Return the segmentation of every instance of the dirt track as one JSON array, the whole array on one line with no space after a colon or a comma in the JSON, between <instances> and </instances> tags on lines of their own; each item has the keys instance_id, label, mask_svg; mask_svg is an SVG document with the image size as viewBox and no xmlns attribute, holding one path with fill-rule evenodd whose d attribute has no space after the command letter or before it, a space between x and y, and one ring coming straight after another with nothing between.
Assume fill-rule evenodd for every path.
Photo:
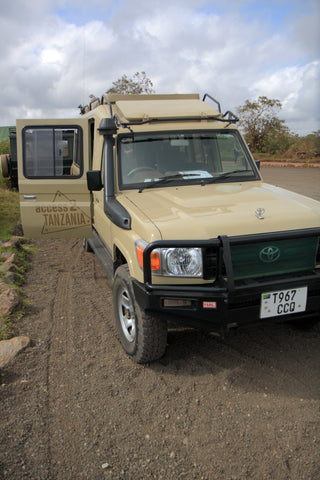
<instances>
[{"instance_id":1,"label":"dirt track","mask_svg":"<svg viewBox=\"0 0 320 480\"><path fill-rule=\"evenodd\" d=\"M320 401L320 332L318 327L303 332L288 325L266 326L235 332L224 341L210 334L189 330L170 330L167 352L162 361L146 366L136 365L125 357L115 336L112 320L110 292L103 271L94 255L84 252L79 241L37 241L38 251L34 258L24 289L31 305L29 313L19 325L20 332L31 337L33 344L2 372L0 392L0 478L13 480L28 479L76 480L89 479L136 480L141 479L310 480L320 479ZM320 173L302 169L268 169L263 170L265 181L291 187L295 175L295 190L319 198Z\"/></svg>"}]
</instances>

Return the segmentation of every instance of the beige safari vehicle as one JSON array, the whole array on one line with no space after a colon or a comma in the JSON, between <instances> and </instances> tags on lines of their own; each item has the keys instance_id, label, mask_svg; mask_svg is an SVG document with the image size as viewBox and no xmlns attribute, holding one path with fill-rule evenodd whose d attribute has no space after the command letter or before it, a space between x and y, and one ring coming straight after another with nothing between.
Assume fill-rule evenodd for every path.
<instances>
[{"instance_id":1,"label":"beige safari vehicle","mask_svg":"<svg viewBox=\"0 0 320 480\"><path fill-rule=\"evenodd\" d=\"M67 237L84 238L85 249L94 251L112 280L114 317L120 340L125 351L135 362L144 363L160 358L166 350L168 321L203 328L224 335L230 328L251 323L291 320L307 321L320 315L320 203L313 200L264 183L245 142L235 125L238 119L231 111L222 114L219 102L206 94L202 100L198 95L105 95L92 101L77 119L17 120L17 145L18 173L22 221L25 235L32 238Z\"/></svg>"}]
</instances>

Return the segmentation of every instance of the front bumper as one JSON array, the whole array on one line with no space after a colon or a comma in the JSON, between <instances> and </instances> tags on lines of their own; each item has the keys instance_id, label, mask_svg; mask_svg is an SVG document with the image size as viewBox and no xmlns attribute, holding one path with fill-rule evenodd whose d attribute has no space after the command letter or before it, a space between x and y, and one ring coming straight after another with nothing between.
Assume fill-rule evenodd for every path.
<instances>
[{"instance_id":1,"label":"front bumper","mask_svg":"<svg viewBox=\"0 0 320 480\"><path fill-rule=\"evenodd\" d=\"M272 241L279 238L284 239L301 238L313 236L320 236L320 228L287 232L281 232L243 237L221 237L207 241L183 241L173 242L159 241L148 245L144 252L144 283L133 280L133 286L136 300L144 310L161 314L176 322L223 333L232 327L252 323L296 320L320 315L320 268L315 268L306 272L289 273L262 278L234 279L230 245L243 243ZM160 285L152 283L150 260L151 251L156 248L173 246L186 247L192 246L204 248L213 246L218 249L220 259L216 276L213 282L200 285ZM308 286L308 292L306 308L304 312L276 316L261 321L260 317L261 294L272 291L295 289Z\"/></svg>"}]
</instances>

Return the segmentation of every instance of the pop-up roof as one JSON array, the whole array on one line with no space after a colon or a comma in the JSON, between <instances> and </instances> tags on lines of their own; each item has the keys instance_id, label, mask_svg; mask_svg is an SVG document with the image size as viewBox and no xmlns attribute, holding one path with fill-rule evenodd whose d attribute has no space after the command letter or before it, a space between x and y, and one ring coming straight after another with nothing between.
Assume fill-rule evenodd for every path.
<instances>
[{"instance_id":1,"label":"pop-up roof","mask_svg":"<svg viewBox=\"0 0 320 480\"><path fill-rule=\"evenodd\" d=\"M119 110L120 116L131 122L142 120L155 119L186 118L197 117L219 116L219 112L204 102L194 98L183 99L175 98L174 95L172 99L149 99L148 101L142 100L122 100L116 101L116 105Z\"/></svg>"}]
</instances>

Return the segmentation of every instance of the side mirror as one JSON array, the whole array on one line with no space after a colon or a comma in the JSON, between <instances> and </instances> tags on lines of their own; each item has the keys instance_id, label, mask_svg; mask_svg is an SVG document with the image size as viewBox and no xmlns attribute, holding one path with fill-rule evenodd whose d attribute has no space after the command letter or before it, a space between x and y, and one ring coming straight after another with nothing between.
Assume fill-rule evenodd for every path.
<instances>
[{"instance_id":1,"label":"side mirror","mask_svg":"<svg viewBox=\"0 0 320 480\"><path fill-rule=\"evenodd\" d=\"M99 191L103 188L103 184L101 178L101 171L99 170L93 170L91 171L87 171L87 185L89 190L92 191Z\"/></svg>"},{"instance_id":2,"label":"side mirror","mask_svg":"<svg viewBox=\"0 0 320 480\"><path fill-rule=\"evenodd\" d=\"M260 160L255 160L256 165L259 171L260 171Z\"/></svg>"}]
</instances>

